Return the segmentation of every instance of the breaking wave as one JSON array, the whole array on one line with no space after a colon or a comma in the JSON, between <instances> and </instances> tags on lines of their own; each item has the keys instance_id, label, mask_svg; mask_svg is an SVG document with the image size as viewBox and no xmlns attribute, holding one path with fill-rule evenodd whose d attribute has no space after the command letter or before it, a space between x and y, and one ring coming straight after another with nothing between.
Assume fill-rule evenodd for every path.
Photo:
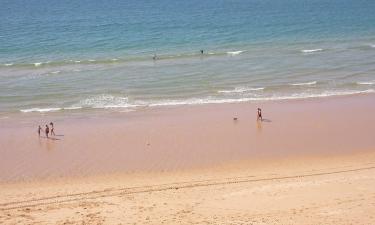
<instances>
[{"instance_id":1,"label":"breaking wave","mask_svg":"<svg viewBox=\"0 0 375 225\"><path fill-rule=\"evenodd\" d=\"M157 107L168 106L191 105L213 104L228 103L234 103L256 101L265 101L286 100L328 97L369 93L375 93L375 89L367 89L369 90L357 91L352 90L342 91L325 91L321 93L298 93L287 95L277 95L253 97L241 98L220 98L211 96L204 98L176 99L141 101L136 101L133 103L129 103L128 97L121 97L109 95L102 95L82 100L77 104L66 107L37 108L25 109L19 110L24 113L35 112L45 113L48 112L53 112L65 110L76 110L86 108L102 109L119 108L131 108L135 109L138 107Z\"/></svg>"},{"instance_id":2,"label":"breaking wave","mask_svg":"<svg viewBox=\"0 0 375 225\"><path fill-rule=\"evenodd\" d=\"M321 48L317 49L311 49L301 50L302 53L311 53L316 52L323 51L323 49L319 49Z\"/></svg>"},{"instance_id":3,"label":"breaking wave","mask_svg":"<svg viewBox=\"0 0 375 225\"><path fill-rule=\"evenodd\" d=\"M253 88L239 87L234 88L236 89L230 90L220 90L216 92L221 93L241 93L251 91L257 91L264 90L264 87Z\"/></svg>"},{"instance_id":4,"label":"breaking wave","mask_svg":"<svg viewBox=\"0 0 375 225\"><path fill-rule=\"evenodd\" d=\"M365 82L357 82L358 85L374 85L375 83L375 81L369 81Z\"/></svg>"},{"instance_id":5,"label":"breaking wave","mask_svg":"<svg viewBox=\"0 0 375 225\"><path fill-rule=\"evenodd\" d=\"M233 56L238 55L244 52L245 51L230 51L228 52L227 53L227 54Z\"/></svg>"},{"instance_id":6,"label":"breaking wave","mask_svg":"<svg viewBox=\"0 0 375 225\"><path fill-rule=\"evenodd\" d=\"M296 86L307 86L316 85L317 83L317 81L313 81L311 82L297 83L293 83L289 85Z\"/></svg>"}]
</instances>

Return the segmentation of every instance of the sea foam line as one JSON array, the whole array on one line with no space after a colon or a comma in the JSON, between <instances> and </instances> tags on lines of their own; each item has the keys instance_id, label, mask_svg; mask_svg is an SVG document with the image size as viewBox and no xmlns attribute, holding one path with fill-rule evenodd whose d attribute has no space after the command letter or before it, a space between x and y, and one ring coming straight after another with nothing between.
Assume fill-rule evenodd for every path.
<instances>
[{"instance_id":1,"label":"sea foam line","mask_svg":"<svg viewBox=\"0 0 375 225\"><path fill-rule=\"evenodd\" d=\"M375 81L369 81L365 82L357 82L358 85L371 85L375 84Z\"/></svg>"},{"instance_id":2,"label":"sea foam line","mask_svg":"<svg viewBox=\"0 0 375 225\"><path fill-rule=\"evenodd\" d=\"M228 52L227 53L227 54L233 56L238 55L244 52L245 51L230 51Z\"/></svg>"},{"instance_id":3,"label":"sea foam line","mask_svg":"<svg viewBox=\"0 0 375 225\"><path fill-rule=\"evenodd\" d=\"M302 53L310 53L322 51L324 50L320 48L318 49L311 49L301 50Z\"/></svg>"},{"instance_id":4,"label":"sea foam line","mask_svg":"<svg viewBox=\"0 0 375 225\"><path fill-rule=\"evenodd\" d=\"M187 99L183 100L166 100L158 101L142 102L140 101L135 104L116 102L116 99L113 103L107 100L113 98L106 95L109 98L103 103L98 103L82 105L73 105L69 107L61 108L37 108L25 109L19 110L24 113L33 112L41 112L39 113L53 112L63 110L75 110L85 108L105 109L112 108L127 108L134 109L138 107L155 107L168 106L191 105L211 104L230 103L234 103L256 101L266 101L287 100L328 97L333 96L338 96L360 94L371 93L375 93L375 89L367 89L369 90L357 91L326 91L322 93L313 94L307 93L298 93L290 95L282 96L277 95L266 97L235 98L225 99L216 98L212 97ZM128 99L126 98L120 97L120 99Z\"/></svg>"},{"instance_id":5,"label":"sea foam line","mask_svg":"<svg viewBox=\"0 0 375 225\"><path fill-rule=\"evenodd\" d=\"M264 90L264 87L254 88L238 87L234 88L236 89L230 90L220 90L216 92L221 93L241 93L251 91L257 91Z\"/></svg>"},{"instance_id":6,"label":"sea foam line","mask_svg":"<svg viewBox=\"0 0 375 225\"><path fill-rule=\"evenodd\" d=\"M298 83L293 83L289 85L298 86L309 86L317 84L317 81L312 81L312 82Z\"/></svg>"},{"instance_id":7,"label":"sea foam line","mask_svg":"<svg viewBox=\"0 0 375 225\"><path fill-rule=\"evenodd\" d=\"M62 109L63 108L33 108L29 109L23 109L19 111L26 113L31 112L47 112L58 111Z\"/></svg>"},{"instance_id":8,"label":"sea foam line","mask_svg":"<svg viewBox=\"0 0 375 225\"><path fill-rule=\"evenodd\" d=\"M219 99L211 98L199 99L177 100L169 100L156 102L148 104L149 107L166 106L190 105L212 104L229 103L249 102L252 101L265 101L288 100L302 99L313 98L318 98L334 96L338 96L358 94L371 93L375 93L375 89L368 89L370 90L358 91L328 91L318 94L312 94L306 93L294 94L286 96L281 96L259 97L255 98L253 97L249 98L229 99Z\"/></svg>"}]
</instances>

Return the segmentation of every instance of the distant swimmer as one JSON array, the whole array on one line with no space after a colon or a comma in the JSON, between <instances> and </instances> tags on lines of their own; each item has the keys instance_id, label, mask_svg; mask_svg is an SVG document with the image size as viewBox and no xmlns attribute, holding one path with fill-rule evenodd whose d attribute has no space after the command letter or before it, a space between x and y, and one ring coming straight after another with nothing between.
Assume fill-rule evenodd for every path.
<instances>
[{"instance_id":1,"label":"distant swimmer","mask_svg":"<svg viewBox=\"0 0 375 225\"><path fill-rule=\"evenodd\" d=\"M260 121L258 120L262 121L263 120L262 117L262 111L259 107L257 110L257 121Z\"/></svg>"},{"instance_id":2,"label":"distant swimmer","mask_svg":"<svg viewBox=\"0 0 375 225\"><path fill-rule=\"evenodd\" d=\"M48 125L46 125L45 132L47 138L49 138L49 129Z\"/></svg>"},{"instance_id":3,"label":"distant swimmer","mask_svg":"<svg viewBox=\"0 0 375 225\"><path fill-rule=\"evenodd\" d=\"M50 121L51 131L51 135L55 136L54 128L54 124L51 122Z\"/></svg>"},{"instance_id":4,"label":"distant swimmer","mask_svg":"<svg viewBox=\"0 0 375 225\"><path fill-rule=\"evenodd\" d=\"M38 130L38 132L39 138L42 130L42 129L40 125L39 125Z\"/></svg>"},{"instance_id":5,"label":"distant swimmer","mask_svg":"<svg viewBox=\"0 0 375 225\"><path fill-rule=\"evenodd\" d=\"M200 50L200 52L203 56L204 53L204 50Z\"/></svg>"}]
</instances>

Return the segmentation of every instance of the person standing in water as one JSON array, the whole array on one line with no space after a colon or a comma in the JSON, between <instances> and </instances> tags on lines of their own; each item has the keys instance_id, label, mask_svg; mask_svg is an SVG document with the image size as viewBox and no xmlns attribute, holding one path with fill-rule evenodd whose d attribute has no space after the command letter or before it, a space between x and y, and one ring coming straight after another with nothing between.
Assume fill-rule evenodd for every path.
<instances>
[{"instance_id":1,"label":"person standing in water","mask_svg":"<svg viewBox=\"0 0 375 225\"><path fill-rule=\"evenodd\" d=\"M53 123L51 122L50 121L51 131L51 135L55 136L54 127Z\"/></svg>"},{"instance_id":2,"label":"person standing in water","mask_svg":"<svg viewBox=\"0 0 375 225\"><path fill-rule=\"evenodd\" d=\"M38 132L39 138L42 130L42 129L40 125L39 125L38 130Z\"/></svg>"},{"instance_id":3,"label":"person standing in water","mask_svg":"<svg viewBox=\"0 0 375 225\"><path fill-rule=\"evenodd\" d=\"M49 129L48 125L46 125L45 132L47 138L49 138Z\"/></svg>"},{"instance_id":4,"label":"person standing in water","mask_svg":"<svg viewBox=\"0 0 375 225\"><path fill-rule=\"evenodd\" d=\"M200 52L203 56L204 53L204 50L200 50Z\"/></svg>"},{"instance_id":5,"label":"person standing in water","mask_svg":"<svg viewBox=\"0 0 375 225\"><path fill-rule=\"evenodd\" d=\"M262 121L263 120L262 117L262 112L260 108L258 108L257 111L257 121L260 121L258 120Z\"/></svg>"}]
</instances>

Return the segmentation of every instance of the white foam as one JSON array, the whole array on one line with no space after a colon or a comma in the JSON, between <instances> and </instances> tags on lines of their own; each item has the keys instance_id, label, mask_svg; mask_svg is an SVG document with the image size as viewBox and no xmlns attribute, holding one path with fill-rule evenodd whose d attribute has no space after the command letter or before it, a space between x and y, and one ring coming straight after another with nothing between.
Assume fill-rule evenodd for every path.
<instances>
[{"instance_id":1,"label":"white foam","mask_svg":"<svg viewBox=\"0 0 375 225\"><path fill-rule=\"evenodd\" d=\"M375 84L375 81L370 81L366 82L357 82L358 85L371 85Z\"/></svg>"},{"instance_id":2,"label":"white foam","mask_svg":"<svg viewBox=\"0 0 375 225\"><path fill-rule=\"evenodd\" d=\"M80 63L82 61L79 60L77 60L73 62L77 63Z\"/></svg>"},{"instance_id":3,"label":"white foam","mask_svg":"<svg viewBox=\"0 0 375 225\"><path fill-rule=\"evenodd\" d=\"M7 66L12 66L14 64L12 63L7 63L3 65Z\"/></svg>"},{"instance_id":4,"label":"white foam","mask_svg":"<svg viewBox=\"0 0 375 225\"><path fill-rule=\"evenodd\" d=\"M368 89L370 90L358 91L328 91L321 93L314 94L308 93L301 93L284 96L280 96L276 95L267 97L259 97L255 98L253 97L249 98L229 99L218 99L210 97L203 99L193 98L195 99L179 100L167 100L155 102L148 104L149 107L165 106L192 105L209 104L232 103L244 102L255 101L264 101L287 100L303 99L310 98L318 98L334 96L349 95L358 94L371 93L375 93L375 89Z\"/></svg>"},{"instance_id":5,"label":"white foam","mask_svg":"<svg viewBox=\"0 0 375 225\"><path fill-rule=\"evenodd\" d=\"M50 72L53 74L58 74L62 71L52 71L54 72Z\"/></svg>"},{"instance_id":6,"label":"white foam","mask_svg":"<svg viewBox=\"0 0 375 225\"><path fill-rule=\"evenodd\" d=\"M309 86L317 84L317 81L312 81L312 82L298 83L293 83L289 85L298 86Z\"/></svg>"},{"instance_id":7,"label":"white foam","mask_svg":"<svg viewBox=\"0 0 375 225\"><path fill-rule=\"evenodd\" d=\"M370 47L375 48L375 44L371 44Z\"/></svg>"},{"instance_id":8,"label":"white foam","mask_svg":"<svg viewBox=\"0 0 375 225\"><path fill-rule=\"evenodd\" d=\"M244 52L245 51L230 51L228 52L227 53L227 54L233 56L238 55Z\"/></svg>"},{"instance_id":9,"label":"white foam","mask_svg":"<svg viewBox=\"0 0 375 225\"><path fill-rule=\"evenodd\" d=\"M60 108L33 108L29 109L23 109L19 111L26 113L31 112L47 112L58 111L62 109Z\"/></svg>"},{"instance_id":10,"label":"white foam","mask_svg":"<svg viewBox=\"0 0 375 225\"><path fill-rule=\"evenodd\" d=\"M112 61L118 61L118 59L117 58L113 58Z\"/></svg>"},{"instance_id":11,"label":"white foam","mask_svg":"<svg viewBox=\"0 0 375 225\"><path fill-rule=\"evenodd\" d=\"M95 62L97 60L91 59L87 60L90 62Z\"/></svg>"},{"instance_id":12,"label":"white foam","mask_svg":"<svg viewBox=\"0 0 375 225\"><path fill-rule=\"evenodd\" d=\"M264 90L264 87L254 88L238 87L234 88L236 89L230 90L219 90L218 93L241 93L251 91L257 91Z\"/></svg>"},{"instance_id":13,"label":"white foam","mask_svg":"<svg viewBox=\"0 0 375 225\"><path fill-rule=\"evenodd\" d=\"M82 109L82 107L77 106L75 107L68 107L62 108L65 110L73 110Z\"/></svg>"},{"instance_id":14,"label":"white foam","mask_svg":"<svg viewBox=\"0 0 375 225\"><path fill-rule=\"evenodd\" d=\"M82 100L77 104L71 106L71 107L92 108L127 108L136 107L140 105L129 104L128 98L127 97L115 96L103 94L98 96L93 97Z\"/></svg>"},{"instance_id":15,"label":"white foam","mask_svg":"<svg viewBox=\"0 0 375 225\"><path fill-rule=\"evenodd\" d=\"M149 102L140 101L136 102L138 104L130 104L127 97L118 97L110 95L102 95L91 98L85 99L76 104L69 107L61 108L39 108L23 109L19 111L26 113L31 112L39 112L41 113L58 111L63 110L75 110L85 108L105 109L112 108L127 108L124 110L133 110L139 107L145 106L152 107L173 106L186 105L217 104L224 103L234 103L254 101L265 101L288 100L300 99L315 98L320 98L334 96L351 95L358 94L371 93L375 93L375 89L370 89L366 90L358 91L353 90L337 91L327 91L320 93L297 93L289 95L276 95L260 97L234 98L225 98L227 99L213 97L184 99L172 100L149 101Z\"/></svg>"},{"instance_id":16,"label":"white foam","mask_svg":"<svg viewBox=\"0 0 375 225\"><path fill-rule=\"evenodd\" d=\"M35 65L33 66L38 67L42 65L42 62L38 62L33 64Z\"/></svg>"},{"instance_id":17,"label":"white foam","mask_svg":"<svg viewBox=\"0 0 375 225\"><path fill-rule=\"evenodd\" d=\"M301 50L302 53L311 53L316 52L323 51L323 49L319 49L321 48L317 49L311 49Z\"/></svg>"}]
</instances>

